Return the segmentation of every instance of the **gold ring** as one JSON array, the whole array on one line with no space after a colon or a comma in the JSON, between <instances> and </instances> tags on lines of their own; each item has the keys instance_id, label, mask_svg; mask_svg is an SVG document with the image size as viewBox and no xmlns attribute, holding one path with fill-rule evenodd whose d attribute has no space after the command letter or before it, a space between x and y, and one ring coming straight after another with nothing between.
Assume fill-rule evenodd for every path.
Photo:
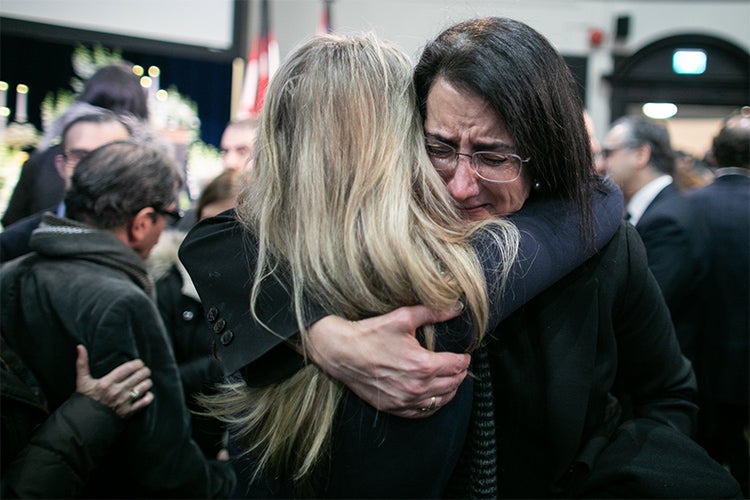
<instances>
[{"instance_id":1,"label":"gold ring","mask_svg":"<svg viewBox=\"0 0 750 500\"><path fill-rule=\"evenodd\" d=\"M137 388L133 388L130 392L129 394L130 394L131 401L135 401L140 397L140 393Z\"/></svg>"},{"instance_id":2,"label":"gold ring","mask_svg":"<svg viewBox=\"0 0 750 500\"><path fill-rule=\"evenodd\" d=\"M429 406L422 407L420 408L420 412L424 413L434 411L436 408L436 396L432 396L434 397L431 397Z\"/></svg>"}]
</instances>

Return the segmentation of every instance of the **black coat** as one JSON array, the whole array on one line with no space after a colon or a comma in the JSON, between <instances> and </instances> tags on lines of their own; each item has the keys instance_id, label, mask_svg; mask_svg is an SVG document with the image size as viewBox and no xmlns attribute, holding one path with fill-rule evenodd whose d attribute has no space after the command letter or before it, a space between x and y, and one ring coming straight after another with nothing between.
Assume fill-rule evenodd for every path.
<instances>
[{"instance_id":1,"label":"black coat","mask_svg":"<svg viewBox=\"0 0 750 500\"><path fill-rule=\"evenodd\" d=\"M688 438L696 412L694 376L689 362L681 355L660 290L647 267L645 252L635 229L623 224L607 247L501 324L488 344L495 400L499 492L504 497L695 495L735 496L739 490L727 473ZM328 478L335 487L323 493L330 495L361 496L364 490L376 496L439 496L445 477L434 474L455 462L456 456L442 448L436 436L452 439L445 431L445 418L464 426L470 388L464 383L455 400L428 420L412 421L381 415L398 440L370 448L361 444L380 435L373 410L350 395L340 415L350 416L342 421L364 425L352 435L337 428L333 436L343 436L343 448L336 448ZM255 326L247 313L248 274L239 263L253 255L253 242L227 215L200 224L188 237L180 254L208 308L208 318L231 372L241 367L245 380L266 383L283 374L265 372L269 366L293 366L300 359L276 337ZM579 263L582 252L566 247L566 239L550 234L567 220L548 207L540 212L526 209L515 217L524 234L541 246L532 251L522 245L520 264L523 268L501 301L518 303L492 313L497 321L540 291L540 275L549 279L561 259ZM283 286L265 287L260 312L282 336L291 336L297 329ZM270 489L250 492L255 495L281 496L289 493L276 483ZM391 465L405 467L416 462L421 468L410 467L407 475L392 474ZM487 268L493 267L492 254L480 253ZM378 485L367 482L381 472L388 475ZM311 305L311 321L326 313ZM213 265L203 265L210 254ZM670 454L675 462L661 461ZM337 454L348 459L339 463Z\"/></svg>"},{"instance_id":2,"label":"black coat","mask_svg":"<svg viewBox=\"0 0 750 500\"><path fill-rule=\"evenodd\" d=\"M111 409L77 392L73 393L52 415L48 415L46 399L32 373L16 353L0 338L1 351L0 368L0 411L2 459L0 463L0 495L4 498L63 498L80 496L90 476L124 429L124 421Z\"/></svg>"},{"instance_id":3,"label":"black coat","mask_svg":"<svg viewBox=\"0 0 750 500\"><path fill-rule=\"evenodd\" d=\"M442 495L459 458L469 426L472 407L472 382L469 378L460 388L455 399L427 420L409 420L381 414L352 394L347 392L334 425L331 458L316 492L319 496L346 497L436 497ZM249 385L265 385L299 368L302 360L285 346L283 338L296 334L297 326L286 288L273 280L268 280L256 312L278 335L270 334L254 322L248 311L249 287L257 246L251 235L243 232L231 213L225 214L200 222L188 235L181 248L180 257L191 275L205 307L216 349L228 375L240 370ZM516 285L510 293L492 295L490 323L495 325L517 307L571 270L593 252L591 244L581 241L577 217L568 204L550 201L541 215L530 208L528 214L517 218L524 234L520 254L510 278ZM465 351L470 337L471 323L468 314L444 325L437 337L453 340L438 346L439 350ZM603 224L598 233L598 246L603 246L616 229L621 211L621 198L618 191L600 206ZM489 289L494 289L498 259L494 238L479 237L473 241L482 261ZM289 496L292 492L283 480L251 484L247 476L241 483L239 493L251 496ZM313 321L326 313L311 304L308 319ZM238 465L239 474L252 473L252 467L243 460Z\"/></svg>"},{"instance_id":4,"label":"black coat","mask_svg":"<svg viewBox=\"0 0 750 500\"><path fill-rule=\"evenodd\" d=\"M172 266L166 274L156 281L157 304L173 348L181 379L187 405L190 410L192 436L207 457L214 458L223 445L224 425L217 421L198 414L202 409L195 400L195 395L200 393L205 394L215 392L215 385L223 381L221 366L211 353L211 337L206 328L203 309L200 302L182 293L183 279L176 266Z\"/></svg>"},{"instance_id":5,"label":"black coat","mask_svg":"<svg viewBox=\"0 0 750 500\"><path fill-rule=\"evenodd\" d=\"M0 233L0 263L6 262L31 252L30 241L33 231L38 228L41 223L44 213L50 212L55 213L55 207L51 207L44 211L35 213L16 221L3 229Z\"/></svg>"},{"instance_id":6,"label":"black coat","mask_svg":"<svg viewBox=\"0 0 750 500\"><path fill-rule=\"evenodd\" d=\"M747 449L747 429L750 413L748 406L750 399L750 283L750 178L744 169L736 173L720 175L712 184L690 193L686 196L697 212L696 224L702 231L708 274L693 305L696 318L696 327L689 336L680 339L688 356L693 360L698 381L700 411L697 439L717 460L729 465L733 474L743 485L745 495L750 494L750 468Z\"/></svg>"},{"instance_id":7,"label":"black coat","mask_svg":"<svg viewBox=\"0 0 750 500\"><path fill-rule=\"evenodd\" d=\"M673 183L666 186L650 203L635 226L645 246L649 266L662 292L670 312L674 327L684 353L688 347L685 340L694 337L698 328L700 308L696 308L696 301L707 273L707 264L704 247L693 207Z\"/></svg>"},{"instance_id":8,"label":"black coat","mask_svg":"<svg viewBox=\"0 0 750 500\"><path fill-rule=\"evenodd\" d=\"M690 319L692 297L698 289L699 284L706 272L706 263L703 257L699 231L695 221L696 215L691 205L672 182L659 192L646 209L635 226L645 246L649 266L661 289L679 330L681 322L688 323Z\"/></svg>"},{"instance_id":9,"label":"black coat","mask_svg":"<svg viewBox=\"0 0 750 500\"><path fill-rule=\"evenodd\" d=\"M687 197L698 217L696 221L702 232L706 264L709 270L695 306L700 315L700 327L695 337L686 340L688 357L693 357L700 380L705 373L706 388L718 401L744 407L747 412L750 375L748 368L750 358L750 177L741 175L721 175L710 185L689 193Z\"/></svg>"},{"instance_id":10,"label":"black coat","mask_svg":"<svg viewBox=\"0 0 750 500\"><path fill-rule=\"evenodd\" d=\"M180 379L163 324L150 293L151 284L142 259L109 231L95 230L79 223L46 215L44 226L32 236L32 246L36 252L3 265L0 276L4 297L17 296L17 307L12 307L4 300L1 316L4 337L32 371L47 399L51 412L63 404L75 390L75 345L82 342L89 351L92 377L101 377L123 362L140 357L150 369L153 382L154 403L128 420L125 431L108 450L104 459L99 460L84 493L98 498L116 495L132 497L204 497L228 495L233 488L234 474L223 464L208 462L190 436L189 418L183 397ZM21 272L24 259L36 259L29 271Z\"/></svg>"},{"instance_id":11,"label":"black coat","mask_svg":"<svg viewBox=\"0 0 750 500\"><path fill-rule=\"evenodd\" d=\"M502 497L544 498L561 495L568 497L684 498L735 497L738 493L737 484L689 438L697 410L694 400L696 387L691 365L682 355L660 289L647 267L645 250L634 228L625 223L612 241L597 255L524 306L496 329L488 346L494 391L499 468L498 481Z\"/></svg>"}]
</instances>

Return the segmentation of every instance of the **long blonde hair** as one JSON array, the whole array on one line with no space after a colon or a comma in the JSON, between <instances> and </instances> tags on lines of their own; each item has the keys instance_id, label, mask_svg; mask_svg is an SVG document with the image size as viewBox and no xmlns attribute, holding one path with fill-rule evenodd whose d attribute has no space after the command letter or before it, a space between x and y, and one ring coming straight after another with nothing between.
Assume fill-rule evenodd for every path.
<instances>
[{"instance_id":1,"label":"long blonde hair","mask_svg":"<svg viewBox=\"0 0 750 500\"><path fill-rule=\"evenodd\" d=\"M354 320L391 311L398 306L420 304L446 309L461 301L468 305L476 330L472 349L481 339L489 312L483 270L468 238L480 227L493 223L503 258L496 272L505 273L515 256L518 235L514 227L503 220L472 225L462 220L449 193L427 158L411 77L411 63L402 51L369 35L344 37L328 35L316 37L295 50L276 73L266 93L250 182L240 194L237 213L244 227L259 239L259 254L250 303L252 314L261 283L282 273L290 280L303 350L307 339L303 296L312 297L332 313ZM343 388L311 363L288 380L258 390L240 383L225 387L225 393L209 402L212 414L232 423L239 437L258 458L257 472L267 467L302 484L327 449L333 419Z\"/></svg>"}]
</instances>

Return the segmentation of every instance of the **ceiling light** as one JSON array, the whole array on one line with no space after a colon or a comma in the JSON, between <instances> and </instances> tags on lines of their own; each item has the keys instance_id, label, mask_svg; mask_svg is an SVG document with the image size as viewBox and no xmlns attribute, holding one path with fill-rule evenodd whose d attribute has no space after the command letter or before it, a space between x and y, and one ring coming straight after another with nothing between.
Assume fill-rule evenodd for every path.
<instances>
[{"instance_id":1,"label":"ceiling light","mask_svg":"<svg viewBox=\"0 0 750 500\"><path fill-rule=\"evenodd\" d=\"M672 60L673 71L678 74L693 75L703 74L705 72L707 63L707 55L704 50L696 49L679 49L674 52Z\"/></svg>"},{"instance_id":2,"label":"ceiling light","mask_svg":"<svg viewBox=\"0 0 750 500\"><path fill-rule=\"evenodd\" d=\"M678 109L676 105L672 103L647 103L643 105L642 110L643 114L648 117L654 119L665 119L670 118L676 115Z\"/></svg>"}]
</instances>

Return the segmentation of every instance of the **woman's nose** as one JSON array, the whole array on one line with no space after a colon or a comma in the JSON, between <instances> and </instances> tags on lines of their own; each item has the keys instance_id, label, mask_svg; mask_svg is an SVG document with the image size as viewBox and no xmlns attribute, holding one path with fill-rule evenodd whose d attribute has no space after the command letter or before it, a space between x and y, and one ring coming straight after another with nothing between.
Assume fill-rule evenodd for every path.
<instances>
[{"instance_id":1,"label":"woman's nose","mask_svg":"<svg viewBox=\"0 0 750 500\"><path fill-rule=\"evenodd\" d=\"M471 157L458 156L457 164L452 177L447 184L450 194L458 201L463 201L479 194L480 188L477 175L471 165Z\"/></svg>"}]
</instances>

